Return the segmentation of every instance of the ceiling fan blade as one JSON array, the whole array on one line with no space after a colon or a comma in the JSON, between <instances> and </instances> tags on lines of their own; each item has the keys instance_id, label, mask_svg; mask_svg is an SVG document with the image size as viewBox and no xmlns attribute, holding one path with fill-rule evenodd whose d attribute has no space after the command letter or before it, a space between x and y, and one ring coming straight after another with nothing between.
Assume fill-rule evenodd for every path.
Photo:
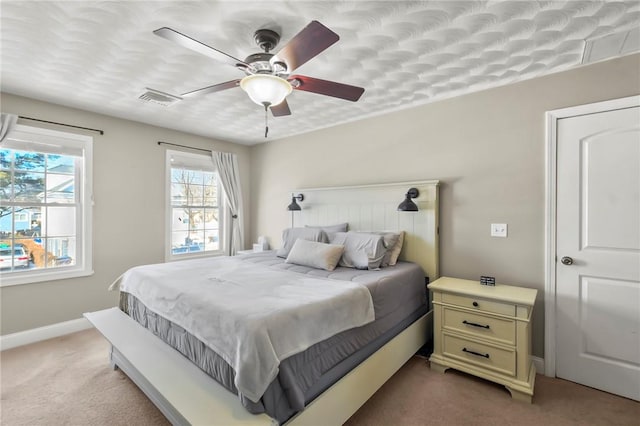
<instances>
[{"instance_id":1,"label":"ceiling fan blade","mask_svg":"<svg viewBox=\"0 0 640 426\"><path fill-rule=\"evenodd\" d=\"M339 40L339 36L335 33L317 21L312 21L286 44L270 61L272 65L276 62L285 62L287 66L288 72L292 72L297 68L320 53Z\"/></svg>"},{"instance_id":2,"label":"ceiling fan blade","mask_svg":"<svg viewBox=\"0 0 640 426\"><path fill-rule=\"evenodd\" d=\"M288 81L291 83L294 89L311 92L356 102L364 92L364 88L349 85L300 75L289 76Z\"/></svg>"},{"instance_id":3,"label":"ceiling fan blade","mask_svg":"<svg viewBox=\"0 0 640 426\"><path fill-rule=\"evenodd\" d=\"M277 117L291 115L291 112L287 102L285 98L280 104L273 106L270 107L272 113L274 117Z\"/></svg>"},{"instance_id":4,"label":"ceiling fan blade","mask_svg":"<svg viewBox=\"0 0 640 426\"><path fill-rule=\"evenodd\" d=\"M238 87L241 79L234 80L209 86L179 95L184 98L198 96L216 92L236 87Z\"/></svg>"},{"instance_id":5,"label":"ceiling fan blade","mask_svg":"<svg viewBox=\"0 0 640 426\"><path fill-rule=\"evenodd\" d=\"M224 63L241 68L246 68L249 66L245 62L225 53L207 45L179 32L167 27L162 27L152 32L156 35L181 45L182 46L207 56Z\"/></svg>"}]
</instances>

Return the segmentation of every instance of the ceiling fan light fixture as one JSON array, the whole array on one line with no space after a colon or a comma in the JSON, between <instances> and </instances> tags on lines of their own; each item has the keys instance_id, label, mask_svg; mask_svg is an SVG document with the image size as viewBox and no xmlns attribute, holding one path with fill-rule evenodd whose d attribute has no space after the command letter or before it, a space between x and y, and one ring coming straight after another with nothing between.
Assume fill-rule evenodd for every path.
<instances>
[{"instance_id":1,"label":"ceiling fan light fixture","mask_svg":"<svg viewBox=\"0 0 640 426\"><path fill-rule=\"evenodd\" d=\"M292 86L286 79L269 74L254 74L245 77L240 81L240 86L249 96L252 101L261 106L265 105L274 106L279 104L292 92Z\"/></svg>"}]
</instances>

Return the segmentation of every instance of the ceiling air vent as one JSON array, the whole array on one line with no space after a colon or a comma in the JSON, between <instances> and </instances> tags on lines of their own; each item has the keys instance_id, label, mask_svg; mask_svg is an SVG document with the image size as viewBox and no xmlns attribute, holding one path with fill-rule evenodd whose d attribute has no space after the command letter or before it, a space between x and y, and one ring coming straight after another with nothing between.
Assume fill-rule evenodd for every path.
<instances>
[{"instance_id":1,"label":"ceiling air vent","mask_svg":"<svg viewBox=\"0 0 640 426\"><path fill-rule=\"evenodd\" d=\"M640 27L636 27L628 30L615 32L602 37L586 40L582 63L591 63L615 57L627 55L636 52L640 50Z\"/></svg>"},{"instance_id":2,"label":"ceiling air vent","mask_svg":"<svg viewBox=\"0 0 640 426\"><path fill-rule=\"evenodd\" d=\"M183 98L166 93L157 90L146 88L146 91L137 98L143 101L160 105L165 106L170 106L179 101Z\"/></svg>"}]
</instances>

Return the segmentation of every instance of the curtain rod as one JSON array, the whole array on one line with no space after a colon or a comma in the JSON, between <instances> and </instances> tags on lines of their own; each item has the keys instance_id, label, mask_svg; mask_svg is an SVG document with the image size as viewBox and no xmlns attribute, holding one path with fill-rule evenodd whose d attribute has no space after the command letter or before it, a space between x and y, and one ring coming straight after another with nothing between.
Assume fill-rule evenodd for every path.
<instances>
[{"instance_id":1,"label":"curtain rod","mask_svg":"<svg viewBox=\"0 0 640 426\"><path fill-rule=\"evenodd\" d=\"M158 145L168 145L195 150L207 152L211 152L211 150L193 147L167 142L161 141L157 141Z\"/></svg>"},{"instance_id":2,"label":"curtain rod","mask_svg":"<svg viewBox=\"0 0 640 426\"><path fill-rule=\"evenodd\" d=\"M97 132L101 135L104 135L104 131L99 129L96 129L85 127L73 125L57 122L45 120L29 117L23 116L19 116L20 119L42 122L44 123L57 125L86 130Z\"/></svg>"}]
</instances>

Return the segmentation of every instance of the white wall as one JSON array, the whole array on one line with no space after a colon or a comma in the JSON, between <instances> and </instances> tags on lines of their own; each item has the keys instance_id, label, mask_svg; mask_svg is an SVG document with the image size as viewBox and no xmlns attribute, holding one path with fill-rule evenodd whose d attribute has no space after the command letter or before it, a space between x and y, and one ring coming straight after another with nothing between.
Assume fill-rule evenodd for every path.
<instances>
[{"instance_id":1,"label":"white wall","mask_svg":"<svg viewBox=\"0 0 640 426\"><path fill-rule=\"evenodd\" d=\"M253 147L251 152L252 190L251 226L253 240L259 235L269 236L272 246L279 247L281 230L290 225L290 217L285 209L290 200L290 190L297 188L393 182L429 179L441 179L440 243L441 275L472 279L485 275L495 276L498 282L539 289L534 318L533 354L542 358L544 350L544 236L545 111L575 105L640 94L640 55L634 55L524 82L460 97ZM508 238L493 238L489 236L490 223L508 223ZM398 203L404 194L398 193Z\"/></svg>"},{"instance_id":2,"label":"white wall","mask_svg":"<svg viewBox=\"0 0 640 426\"><path fill-rule=\"evenodd\" d=\"M250 155L248 147L214 140L38 101L3 93L1 108L3 112L105 130L105 135L81 131L94 137L94 227L93 232L94 276L21 285L0 288L1 310L1 335L80 318L82 313L117 305L117 293L107 291L107 287L130 266L164 261L165 211L164 202L165 148L157 145L159 140L201 148L237 153L241 171L245 209L250 209ZM72 132L76 130L56 126L51 128ZM28 125L39 125L31 121L23 121ZM247 230L250 223L247 216L245 223Z\"/></svg>"}]
</instances>

